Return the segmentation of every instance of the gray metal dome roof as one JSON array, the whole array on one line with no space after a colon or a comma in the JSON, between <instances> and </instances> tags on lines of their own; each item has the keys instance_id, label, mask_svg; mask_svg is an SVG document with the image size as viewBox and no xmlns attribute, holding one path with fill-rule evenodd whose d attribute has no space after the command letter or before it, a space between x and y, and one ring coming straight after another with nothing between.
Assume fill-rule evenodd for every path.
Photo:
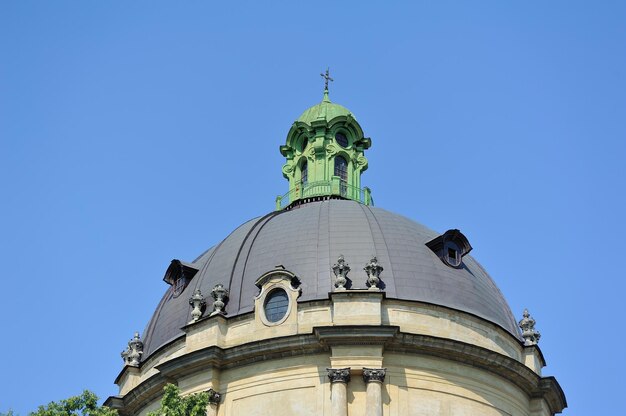
<instances>
[{"instance_id":1,"label":"gray metal dome roof","mask_svg":"<svg viewBox=\"0 0 626 416\"><path fill-rule=\"evenodd\" d=\"M463 258L464 267L459 269L447 266L425 244L439 234L403 216L380 209L345 200L328 200L305 204L288 211L279 211L248 221L236 229L224 240L201 255L191 264L199 270L181 295L174 298L170 289L165 293L144 333L144 358L163 345L182 334L181 328L189 322L191 308L188 302L195 289L199 288L206 297L215 285L221 283L230 290L230 298L226 308L229 317L253 311L254 298L259 292L254 282L264 273L273 269L280 264L300 278L302 291L299 302L327 298L333 287L334 277L331 268L341 253L352 269L349 275L353 288L365 288L366 275L362 269L374 254L384 269L381 275L387 298L422 301L469 312L499 325L519 339L516 322L506 301L493 281L481 266L469 255Z\"/></svg>"}]
</instances>

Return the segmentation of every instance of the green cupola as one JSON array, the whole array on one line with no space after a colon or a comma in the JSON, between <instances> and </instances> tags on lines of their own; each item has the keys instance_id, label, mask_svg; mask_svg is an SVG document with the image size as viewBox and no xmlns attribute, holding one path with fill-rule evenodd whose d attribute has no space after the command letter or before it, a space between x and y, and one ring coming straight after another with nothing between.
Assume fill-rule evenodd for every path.
<instances>
[{"instance_id":1,"label":"green cupola","mask_svg":"<svg viewBox=\"0 0 626 416\"><path fill-rule=\"evenodd\" d=\"M352 113L346 108L330 101L328 87L329 75L327 70L326 74L322 74L326 81L322 101L306 110L302 114L293 124L288 132L285 145L280 146L280 152L287 159L282 169L283 175L289 182L289 192L276 200L276 210L282 210L304 202L333 198L355 200L367 205L373 204L369 188L361 188L361 174L368 168L368 162L363 152L371 146L371 139L365 137L359 124Z\"/></svg>"}]
</instances>

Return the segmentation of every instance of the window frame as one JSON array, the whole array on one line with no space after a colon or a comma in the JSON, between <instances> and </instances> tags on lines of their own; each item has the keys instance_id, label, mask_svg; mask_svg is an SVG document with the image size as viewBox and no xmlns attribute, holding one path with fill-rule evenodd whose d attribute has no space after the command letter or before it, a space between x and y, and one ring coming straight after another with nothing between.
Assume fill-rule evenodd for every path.
<instances>
[{"instance_id":1,"label":"window frame","mask_svg":"<svg viewBox=\"0 0 626 416\"><path fill-rule=\"evenodd\" d=\"M281 287L273 287L266 295L263 301L263 312L267 321L273 324L277 324L285 319L289 311L289 307L290 299L289 295L285 289ZM273 299L273 297L279 295L284 296L285 303L280 305L282 315L277 319L270 318L270 315L268 315L268 305Z\"/></svg>"},{"instance_id":2,"label":"window frame","mask_svg":"<svg viewBox=\"0 0 626 416\"><path fill-rule=\"evenodd\" d=\"M350 147L351 143L350 139L350 135L345 132L342 130L337 130L334 134L334 139L338 146L342 148L343 149L347 149ZM345 146L341 144L337 137L339 135L343 136L344 139L345 137Z\"/></svg>"}]
</instances>

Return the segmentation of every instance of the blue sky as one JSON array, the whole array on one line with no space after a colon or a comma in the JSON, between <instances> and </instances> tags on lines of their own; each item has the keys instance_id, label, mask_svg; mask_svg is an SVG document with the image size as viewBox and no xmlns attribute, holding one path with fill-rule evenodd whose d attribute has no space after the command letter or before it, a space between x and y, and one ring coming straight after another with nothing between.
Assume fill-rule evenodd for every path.
<instances>
[{"instance_id":1,"label":"blue sky","mask_svg":"<svg viewBox=\"0 0 626 416\"><path fill-rule=\"evenodd\" d=\"M318 73L331 66L331 99L351 109L373 142L362 183L372 188L377 206L402 214L439 231L460 227L474 247L473 255L492 274L518 319L527 306L542 334L540 345L548 363L544 374L557 376L570 404L564 415L614 414L615 397L621 397L626 363L623 352L624 235L626 136L626 3L618 1L480 2L424 1L388 4L369 2L297 2L27 1L0 2L0 259L4 289L0 309L0 412L12 409L23 415L38 405L91 389L103 398L117 393L113 381L123 366L119 354L136 329L142 332L166 286L162 277L172 258L191 260L246 220L273 210L275 196L287 192L279 149L291 124L303 110L321 100L323 83Z\"/></svg>"}]
</instances>

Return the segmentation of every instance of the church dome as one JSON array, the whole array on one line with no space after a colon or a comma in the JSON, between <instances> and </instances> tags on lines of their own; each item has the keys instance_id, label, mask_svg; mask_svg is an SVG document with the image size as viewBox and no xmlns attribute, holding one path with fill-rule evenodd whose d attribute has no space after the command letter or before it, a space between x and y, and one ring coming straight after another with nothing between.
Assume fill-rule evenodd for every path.
<instances>
[{"instance_id":1,"label":"church dome","mask_svg":"<svg viewBox=\"0 0 626 416\"><path fill-rule=\"evenodd\" d=\"M318 120L328 122L339 116L351 116L354 118L348 109L338 104L332 103L329 98L328 81L333 81L329 74L328 68L325 74L320 74L325 80L325 85L323 101L309 108L303 112L296 122L302 122L311 125L312 122Z\"/></svg>"},{"instance_id":2,"label":"church dome","mask_svg":"<svg viewBox=\"0 0 626 416\"><path fill-rule=\"evenodd\" d=\"M169 286L141 336L137 332L121 355L125 365L116 381L121 391L104 402L124 416L147 416L157 409L167 383L177 384L184 395L205 391L208 397L207 416L225 416L255 414L304 415L463 414L469 416L528 415L554 415L566 407L565 397L555 378L540 376L545 361L537 343L541 335L535 328L535 321L526 310L518 326L504 297L486 271L470 255L471 243L457 228L438 233L408 218L374 206L371 189L361 184L361 174L369 167L365 153L372 143L349 110L328 100L328 82L332 80L326 70L323 101L305 111L291 126L280 152L285 158L281 171L289 186L287 194L276 196L274 211L245 222L193 261L172 260L163 279Z\"/></svg>"},{"instance_id":3,"label":"church dome","mask_svg":"<svg viewBox=\"0 0 626 416\"><path fill-rule=\"evenodd\" d=\"M363 268L374 255L383 269L380 278L387 298L429 303L469 313L496 324L518 339L519 335L515 320L505 299L485 270L469 255L463 257L462 267L450 267L426 244L437 238L439 234L403 216L351 200L329 199L300 205L290 210L276 211L244 223L223 240L186 266L197 271L183 292L174 297L173 287L166 292L144 333L145 357L182 334L182 329L190 320L191 307L188 301L197 288L204 294L210 294L215 285L222 284L231 291L225 312L231 317L252 312L259 289L255 283L260 276L280 265L300 279L301 294L298 303L328 299L329 293L335 289L332 267L341 254L352 269L348 275L352 289L366 289L367 276Z\"/></svg>"},{"instance_id":4,"label":"church dome","mask_svg":"<svg viewBox=\"0 0 626 416\"><path fill-rule=\"evenodd\" d=\"M313 121L320 120L329 121L337 117L351 115L354 119L354 115L345 107L330 101L327 94L325 94L323 101L309 108L303 112L297 120L298 121L306 123L310 125Z\"/></svg>"}]
</instances>

